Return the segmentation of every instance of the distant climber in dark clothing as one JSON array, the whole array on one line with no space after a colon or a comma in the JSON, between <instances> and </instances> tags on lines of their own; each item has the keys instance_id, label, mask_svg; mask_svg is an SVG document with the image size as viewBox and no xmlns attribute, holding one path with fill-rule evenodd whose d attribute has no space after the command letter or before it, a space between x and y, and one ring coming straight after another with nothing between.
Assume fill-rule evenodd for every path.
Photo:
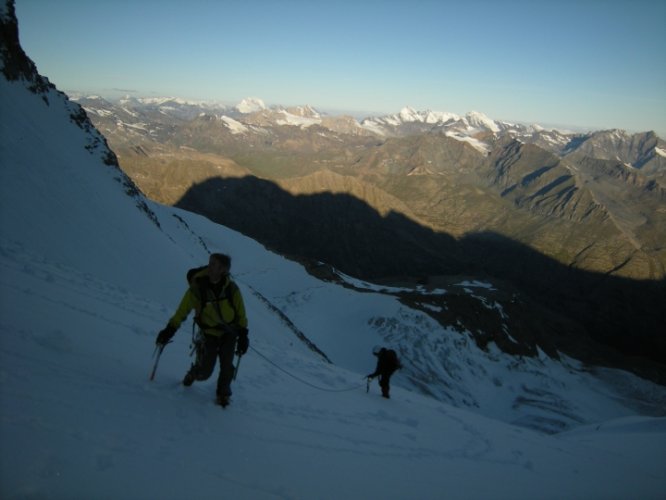
<instances>
[{"instance_id":1,"label":"distant climber in dark clothing","mask_svg":"<svg viewBox=\"0 0 666 500\"><path fill-rule=\"evenodd\" d=\"M394 372L402 367L396 353L393 349L382 348L377 351L373 351L373 355L377 356L378 359L375 371L366 377L370 380L379 375L379 384L384 398L389 398L390 387L389 382L390 378Z\"/></svg>"}]
</instances>

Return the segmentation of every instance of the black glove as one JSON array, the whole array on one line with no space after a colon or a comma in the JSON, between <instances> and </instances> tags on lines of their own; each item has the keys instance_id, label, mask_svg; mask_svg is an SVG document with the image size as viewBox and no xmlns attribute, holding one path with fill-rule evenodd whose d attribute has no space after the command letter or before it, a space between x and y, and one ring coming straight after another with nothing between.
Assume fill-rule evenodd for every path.
<instances>
[{"instance_id":1,"label":"black glove","mask_svg":"<svg viewBox=\"0 0 666 500\"><path fill-rule=\"evenodd\" d=\"M174 335L176 331L176 329L170 325L167 325L163 330L158 333L156 340L156 344L160 344L164 345L168 343Z\"/></svg>"},{"instance_id":2,"label":"black glove","mask_svg":"<svg viewBox=\"0 0 666 500\"><path fill-rule=\"evenodd\" d=\"M238 334L237 347L236 353L240 355L244 355L247 351L249 347L249 341L248 334L249 332L247 328L242 328Z\"/></svg>"}]
</instances>

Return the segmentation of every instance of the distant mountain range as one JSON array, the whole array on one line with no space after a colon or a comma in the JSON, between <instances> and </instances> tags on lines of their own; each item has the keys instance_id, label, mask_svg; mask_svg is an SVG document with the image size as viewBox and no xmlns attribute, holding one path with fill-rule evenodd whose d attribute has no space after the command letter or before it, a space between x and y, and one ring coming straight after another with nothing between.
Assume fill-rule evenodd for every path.
<instances>
[{"instance_id":1,"label":"distant mountain range","mask_svg":"<svg viewBox=\"0 0 666 500\"><path fill-rule=\"evenodd\" d=\"M232 133L248 133L247 125L271 127L278 126L292 126L305 128L317 125L330 131L361 135L369 133L382 137L400 137L424 133L440 133L471 145L483 153L489 153L500 140L510 137L527 144L534 144L562 156L578 152L600 159L617 160L629 166L651 173L658 173L666 168L666 143L653 132L631 134L618 129L581 133L566 132L535 125L524 125L494 120L479 112L470 112L463 116L447 112L419 111L406 107L396 114L366 118L360 122L350 116L329 116L310 106L285 107L281 106L267 107L260 98L246 98L233 107L214 102L190 101L172 97L156 98L143 98L125 97L111 102L97 96L78 96L72 97L94 115L102 116L107 112L119 117L128 126L149 126L167 119L190 120L203 115L210 115L224 122ZM130 115L123 117L123 111Z\"/></svg>"}]
</instances>

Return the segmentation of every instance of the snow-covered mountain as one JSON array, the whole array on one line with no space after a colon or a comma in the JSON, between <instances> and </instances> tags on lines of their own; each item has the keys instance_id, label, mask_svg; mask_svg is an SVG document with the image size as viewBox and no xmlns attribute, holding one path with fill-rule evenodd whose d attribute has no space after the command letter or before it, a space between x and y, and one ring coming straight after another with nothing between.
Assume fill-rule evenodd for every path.
<instances>
[{"instance_id":1,"label":"snow-covered mountain","mask_svg":"<svg viewBox=\"0 0 666 500\"><path fill-rule=\"evenodd\" d=\"M660 498L666 484L662 469L666 440L665 389L623 372L583 366L571 358L557 361L543 355L535 359L508 356L491 346L483 352L461 328L445 328L399 300L400 289L386 289L339 274L341 285L323 281L244 236L196 215L148 201L120 170L104 140L78 106L29 69L7 58L17 48L4 46L0 86L0 367L0 497L5 498L340 498L573 498ZM241 360L232 406L225 411L212 404L214 379L186 389L179 383L189 364L189 329L184 326L162 355L155 382L148 381L156 332L164 326L185 289L185 270L205 261L210 251L225 251L233 257L233 273L244 295L250 319L251 351ZM375 384L367 394L363 376L375 367L371 350L377 344L394 346L406 366L393 380L393 399L380 398ZM461 290L489 308L498 309L491 283L461 280L450 288L426 292L435 295ZM16 25L12 6L0 8L3 35Z\"/></svg>"},{"instance_id":2,"label":"snow-covered mountain","mask_svg":"<svg viewBox=\"0 0 666 500\"><path fill-rule=\"evenodd\" d=\"M366 118L359 122L351 116L332 116L318 111L310 105L285 107L280 105L268 106L259 98L245 98L233 108L216 102L190 101L173 97L151 98L136 98L128 96L112 101L100 97L76 94L73 99L98 120L115 120L116 125L130 132L143 133L165 140L169 130L202 115L208 115L221 120L232 134L256 134L264 136L272 129L287 126L303 130L315 125L335 136L341 134L354 136L375 135L385 138L410 136L427 133L441 134L469 144L485 156L503 141L514 139L526 144L534 144L559 156L582 155L600 159L619 160L635 168L647 167L642 171L649 175L662 175L666 168L666 142L651 132L632 134L619 130L576 133L545 128L537 124L527 125L495 120L480 112L472 111L462 116L453 113L427 110L421 111L406 107L394 114Z\"/></svg>"},{"instance_id":3,"label":"snow-covered mountain","mask_svg":"<svg viewBox=\"0 0 666 500\"><path fill-rule=\"evenodd\" d=\"M287 108L280 106L274 106L276 107L259 109L255 111L245 113L243 117L236 118L248 124L263 127L268 127L291 126L302 128L306 128L315 125L320 125L322 122L322 115L313 108L307 106L303 106Z\"/></svg>"},{"instance_id":4,"label":"snow-covered mountain","mask_svg":"<svg viewBox=\"0 0 666 500\"><path fill-rule=\"evenodd\" d=\"M139 97L126 96L117 100L117 103L123 110L146 113L150 116L158 114L183 120L189 120L203 113L213 114L216 113L223 113L231 109L227 105L214 101L198 101L188 100L176 97L143 98Z\"/></svg>"},{"instance_id":5,"label":"snow-covered mountain","mask_svg":"<svg viewBox=\"0 0 666 500\"><path fill-rule=\"evenodd\" d=\"M412 135L420 133L440 133L469 144L482 153L487 154L501 138L507 137L516 138L527 143L535 143L549 150L562 150L570 141L566 133L555 130L548 130L538 125L524 125L495 120L480 112L472 111L462 116L452 113L427 110L419 111L409 107L404 107L399 113L383 116L366 118L361 122L361 126L379 135L388 137Z\"/></svg>"},{"instance_id":6,"label":"snow-covered mountain","mask_svg":"<svg viewBox=\"0 0 666 500\"><path fill-rule=\"evenodd\" d=\"M470 136L486 132L496 133L514 127L514 125L493 120L482 113L474 111L470 112L463 116L452 113L427 110L423 111L416 110L410 107L405 107L398 113L391 115L365 118L362 122L362 126L380 135L390 136L414 133L416 127L423 132L439 129L446 129Z\"/></svg>"},{"instance_id":7,"label":"snow-covered mountain","mask_svg":"<svg viewBox=\"0 0 666 500\"><path fill-rule=\"evenodd\" d=\"M266 109L264 101L258 98L246 98L236 105L235 108L239 113L251 113L260 111Z\"/></svg>"},{"instance_id":8,"label":"snow-covered mountain","mask_svg":"<svg viewBox=\"0 0 666 500\"><path fill-rule=\"evenodd\" d=\"M398 113L391 115L365 118L361 123L362 127L379 135L386 137L412 135L419 133L442 133L455 139L469 143L482 153L487 153L502 139L511 138L527 144L534 144L562 156L578 152L595 158L624 161L629 165L639 168L650 161L650 166L646 170L652 173L663 172L666 166L659 152L664 150L666 143L652 132L632 134L619 130L575 133L545 128L537 124L526 125L494 120L482 113L473 111L461 116L452 113L429 111L419 111L406 106Z\"/></svg>"},{"instance_id":9,"label":"snow-covered mountain","mask_svg":"<svg viewBox=\"0 0 666 500\"><path fill-rule=\"evenodd\" d=\"M497 122L478 112L471 112L462 117L454 113L431 111L432 110L419 111L409 107L405 107L398 113L385 116L365 118L361 125L381 135L400 135L405 133L407 125L418 125L425 131L431 130L436 127L448 126L467 133L472 134L483 132L498 132L509 125Z\"/></svg>"}]
</instances>

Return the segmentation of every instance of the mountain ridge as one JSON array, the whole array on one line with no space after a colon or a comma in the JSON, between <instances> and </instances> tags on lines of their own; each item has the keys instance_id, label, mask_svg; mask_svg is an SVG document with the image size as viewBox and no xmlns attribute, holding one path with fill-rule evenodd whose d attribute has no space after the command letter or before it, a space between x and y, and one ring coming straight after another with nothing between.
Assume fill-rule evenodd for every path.
<instances>
[{"instance_id":1,"label":"mountain ridge","mask_svg":"<svg viewBox=\"0 0 666 500\"><path fill-rule=\"evenodd\" d=\"M611 131L571 136L536 128L518 130L507 124L475 132L466 136L453 117L402 110L409 132L379 137L349 117L326 117L308 106L290 110L278 106L242 114L200 114L188 121L178 117L165 122L163 118L174 111L166 110L153 122L151 109L130 118L134 121L126 126L112 108L90 108L91 115L112 141L130 175L134 165L152 162L159 171L162 156L169 162L175 155L183 165L191 148L206 155L217 155L223 162L233 162L262 178L278 180L306 176L322 169L357 178L387 193L387 200L399 200L411 215L437 229L461 236L467 232L486 229L506 233L574 265L636 277L660 279L666 267L665 233L662 228L666 158L658 153L663 142L655 134L633 135ZM510 151L524 159L518 162L522 178L513 180L511 191L507 180L498 175L496 160ZM578 233L579 243L568 249L563 246L564 238L554 239L543 230L550 226L558 232ZM606 215L600 226L585 220L591 203ZM136 144L155 158L137 156ZM611 146L599 160L588 155ZM477 125L487 123L489 118L476 113ZM539 182L560 171L548 186ZM544 170L544 166L560 159L557 168ZM617 256L610 259L602 255L605 247ZM599 256L580 257L591 252ZM145 183L148 170L142 169ZM211 168L210 176L219 175Z\"/></svg>"},{"instance_id":2,"label":"mountain ridge","mask_svg":"<svg viewBox=\"0 0 666 500\"><path fill-rule=\"evenodd\" d=\"M187 107L195 107L203 113L226 114L235 119L248 115L270 113L264 116L277 116L281 113L311 118L313 122L293 123L295 125L307 126L321 123L324 118L331 120L341 117L354 122L356 126L381 136L396 136L435 131L448 131L452 137L464 137L468 139L485 133L508 134L525 142L542 141L541 146L547 146L559 154L570 154L587 142L585 152L595 157L593 141L587 141L607 135L606 142L626 142L653 142L641 155L651 158L653 154L666 158L666 143L653 131L629 133L623 129L592 130L588 132L568 132L556 127L546 127L536 124L525 125L517 123L492 119L483 113L474 110L462 115L444 111L417 110L408 106L393 114L371 116L358 120L349 115L329 114L321 112L311 105L288 106L278 105L267 106L260 98L246 98L234 106L222 105L215 101L192 101L174 97L158 98L121 98L109 99L109 103L132 103L137 107L172 103ZM628 162L640 169L642 157L638 160L631 155L621 155L629 157ZM74 100L83 99L89 96L73 90ZM162 108L167 114L174 106L167 106Z\"/></svg>"}]
</instances>

